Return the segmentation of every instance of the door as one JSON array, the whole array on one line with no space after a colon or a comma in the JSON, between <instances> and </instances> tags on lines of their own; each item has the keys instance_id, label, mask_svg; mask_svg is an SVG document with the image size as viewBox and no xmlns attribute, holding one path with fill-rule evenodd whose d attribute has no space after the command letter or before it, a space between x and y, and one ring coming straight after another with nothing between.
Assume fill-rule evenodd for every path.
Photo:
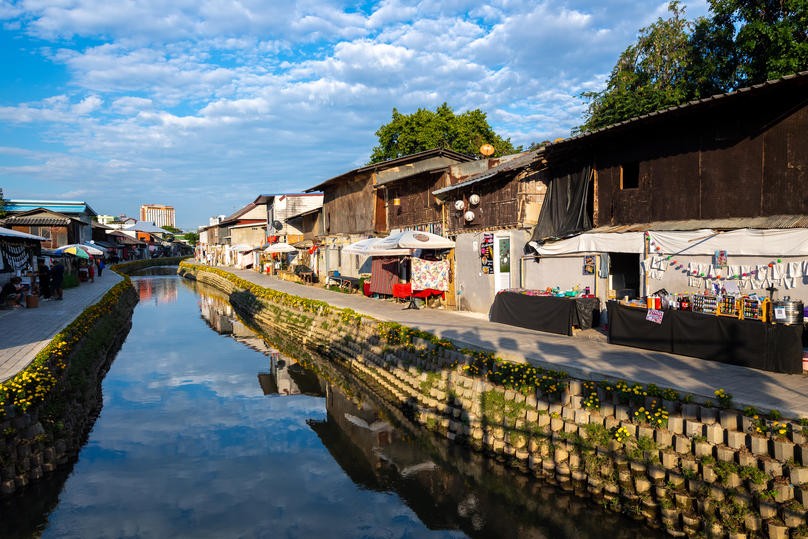
<instances>
[{"instance_id":1,"label":"door","mask_svg":"<svg viewBox=\"0 0 808 539\"><path fill-rule=\"evenodd\" d=\"M457 310L456 283L455 285L456 278L455 249L451 249L447 258L448 263L449 261L449 288L446 294L446 304L449 309Z\"/></svg>"},{"instance_id":2,"label":"door","mask_svg":"<svg viewBox=\"0 0 808 539\"><path fill-rule=\"evenodd\" d=\"M495 272L495 292L511 287L511 269L510 236L495 237L496 255L494 267Z\"/></svg>"}]
</instances>

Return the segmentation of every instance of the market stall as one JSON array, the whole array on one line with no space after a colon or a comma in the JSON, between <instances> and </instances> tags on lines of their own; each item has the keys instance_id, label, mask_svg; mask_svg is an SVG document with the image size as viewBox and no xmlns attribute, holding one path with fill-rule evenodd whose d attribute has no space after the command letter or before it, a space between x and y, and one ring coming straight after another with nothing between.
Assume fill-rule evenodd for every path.
<instances>
[{"instance_id":1,"label":"market stall","mask_svg":"<svg viewBox=\"0 0 808 539\"><path fill-rule=\"evenodd\" d=\"M584 330L598 325L600 305L599 299L595 297L557 296L550 293L516 289L500 291L496 296L490 312L491 321L534 330L572 336L574 327Z\"/></svg>"},{"instance_id":2,"label":"market stall","mask_svg":"<svg viewBox=\"0 0 808 539\"><path fill-rule=\"evenodd\" d=\"M728 316L684 310L659 310L626 305L613 301L608 303L609 343L671 353L774 372L794 374L803 373L802 323L783 324L760 320L742 319L737 316Z\"/></svg>"}]
</instances>

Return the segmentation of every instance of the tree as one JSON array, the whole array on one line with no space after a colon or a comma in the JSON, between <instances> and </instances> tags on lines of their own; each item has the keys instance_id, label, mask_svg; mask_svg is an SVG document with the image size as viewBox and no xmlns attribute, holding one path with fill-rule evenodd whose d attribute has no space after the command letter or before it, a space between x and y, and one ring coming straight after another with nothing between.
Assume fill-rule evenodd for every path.
<instances>
[{"instance_id":1,"label":"tree","mask_svg":"<svg viewBox=\"0 0 808 539\"><path fill-rule=\"evenodd\" d=\"M478 109L457 115L445 102L434 112L420 108L412 114L404 115L393 109L391 121L379 128L376 133L379 143L374 149L368 164L373 164L437 148L445 148L474 157L480 157L479 148L485 144L491 144L495 150L493 157L522 152L522 146L514 147L509 139L503 139L488 124L485 113Z\"/></svg>"},{"instance_id":2,"label":"tree","mask_svg":"<svg viewBox=\"0 0 808 539\"><path fill-rule=\"evenodd\" d=\"M621 55L611 73L605 90L598 92L586 92L580 95L590 102L584 115L585 123L574 129L573 134L591 131L628 119L685 102L692 98L694 89L688 75L691 60L690 33L695 24L684 19L684 9L674 0L667 7L672 16L666 20L659 18L656 22L641 30L636 43L628 47Z\"/></svg>"},{"instance_id":3,"label":"tree","mask_svg":"<svg viewBox=\"0 0 808 539\"><path fill-rule=\"evenodd\" d=\"M726 84L707 85L706 91L712 91L716 87L724 91L761 83L804 70L808 67L808 0L710 0L712 19L700 21L694 34L694 58L703 65L698 73L700 80L711 81L709 69L717 69L717 75L725 80Z\"/></svg>"},{"instance_id":4,"label":"tree","mask_svg":"<svg viewBox=\"0 0 808 539\"><path fill-rule=\"evenodd\" d=\"M171 226L166 225L161 227L164 230L173 234L174 234L182 232L183 231L179 229Z\"/></svg>"},{"instance_id":5,"label":"tree","mask_svg":"<svg viewBox=\"0 0 808 539\"><path fill-rule=\"evenodd\" d=\"M184 235L184 239L188 241L188 244L193 246L197 244L199 240L199 234L195 232L188 232Z\"/></svg>"}]
</instances>

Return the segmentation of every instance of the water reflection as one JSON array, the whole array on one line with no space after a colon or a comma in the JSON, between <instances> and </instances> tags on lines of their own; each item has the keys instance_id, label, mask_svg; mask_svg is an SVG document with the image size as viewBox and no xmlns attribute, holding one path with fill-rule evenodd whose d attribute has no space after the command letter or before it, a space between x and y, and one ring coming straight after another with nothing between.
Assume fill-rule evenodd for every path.
<instances>
[{"instance_id":1,"label":"water reflection","mask_svg":"<svg viewBox=\"0 0 808 539\"><path fill-rule=\"evenodd\" d=\"M103 383L104 407L72 470L62 469L52 479L0 503L2 537L213 537L487 537L543 538L656 537L641 526L553 486L516 473L499 464L424 431L347 372L315 357L304 366L279 351L291 349L279 334L253 332L221 294L201 284L160 274L152 268L145 276L132 278L139 290L177 291L173 303L154 300L137 305L129 337Z\"/></svg>"}]
</instances>

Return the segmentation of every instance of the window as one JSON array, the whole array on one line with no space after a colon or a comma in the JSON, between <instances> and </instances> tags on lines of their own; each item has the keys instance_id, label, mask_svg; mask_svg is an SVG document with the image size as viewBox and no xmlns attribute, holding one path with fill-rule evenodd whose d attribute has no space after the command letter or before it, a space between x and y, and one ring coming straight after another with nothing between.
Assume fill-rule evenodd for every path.
<instances>
[{"instance_id":1,"label":"window","mask_svg":"<svg viewBox=\"0 0 808 539\"><path fill-rule=\"evenodd\" d=\"M621 164L621 189L635 189L639 188L639 181L640 177L639 170L639 161L632 162Z\"/></svg>"},{"instance_id":2,"label":"window","mask_svg":"<svg viewBox=\"0 0 808 539\"><path fill-rule=\"evenodd\" d=\"M43 237L47 240L50 241L52 237L51 234L51 229L48 227L30 227L31 234Z\"/></svg>"}]
</instances>

